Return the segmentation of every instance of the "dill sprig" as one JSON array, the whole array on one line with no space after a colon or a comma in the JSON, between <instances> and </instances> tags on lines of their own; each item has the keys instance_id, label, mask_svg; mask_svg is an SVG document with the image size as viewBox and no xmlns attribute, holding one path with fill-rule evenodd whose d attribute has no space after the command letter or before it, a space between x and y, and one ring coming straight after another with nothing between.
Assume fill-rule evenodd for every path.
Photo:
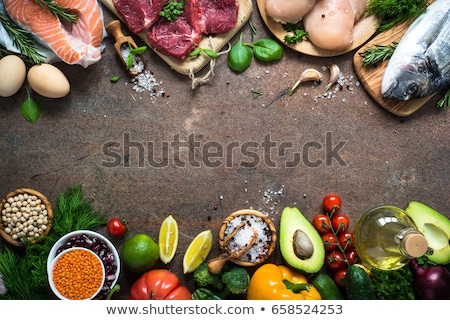
<instances>
[{"instance_id":1,"label":"dill sprig","mask_svg":"<svg viewBox=\"0 0 450 320\"><path fill-rule=\"evenodd\" d=\"M369 0L366 10L366 14L376 17L380 23L377 29L378 32L382 32L388 30L397 25L408 20L417 18L427 8L428 0Z\"/></svg>"},{"instance_id":2,"label":"dill sprig","mask_svg":"<svg viewBox=\"0 0 450 320\"><path fill-rule=\"evenodd\" d=\"M22 28L10 19L7 15L0 13L0 22L12 40L13 44L23 55L28 56L32 63L33 64L40 64L45 56L39 53L35 45L35 42L32 36L31 32Z\"/></svg>"},{"instance_id":3,"label":"dill sprig","mask_svg":"<svg viewBox=\"0 0 450 320\"><path fill-rule=\"evenodd\" d=\"M398 44L399 43L394 41L388 45L382 45L376 44L373 46L364 50L364 51L360 52L360 56L362 56L362 60L365 67L366 66L375 65L386 60L390 58L394 52Z\"/></svg>"},{"instance_id":4,"label":"dill sprig","mask_svg":"<svg viewBox=\"0 0 450 320\"><path fill-rule=\"evenodd\" d=\"M71 23L77 23L78 15L72 12L70 8L66 8L61 6L54 1L52 0L33 0L38 4L39 4L42 8L51 12L54 16Z\"/></svg>"},{"instance_id":5,"label":"dill sprig","mask_svg":"<svg viewBox=\"0 0 450 320\"><path fill-rule=\"evenodd\" d=\"M58 197L57 205L54 209L54 216L52 222L52 228L48 235L35 244L25 243L25 248L13 248L9 244L0 249L0 274L8 290L5 295L0 295L0 300L4 299L23 300L38 300L47 299L50 295L50 289L47 274L47 258L52 246L56 243L59 238L68 233L77 230L88 230L98 226L106 224L107 220L105 215L99 212L93 211L90 201L84 199L81 184L69 189Z\"/></svg>"}]
</instances>

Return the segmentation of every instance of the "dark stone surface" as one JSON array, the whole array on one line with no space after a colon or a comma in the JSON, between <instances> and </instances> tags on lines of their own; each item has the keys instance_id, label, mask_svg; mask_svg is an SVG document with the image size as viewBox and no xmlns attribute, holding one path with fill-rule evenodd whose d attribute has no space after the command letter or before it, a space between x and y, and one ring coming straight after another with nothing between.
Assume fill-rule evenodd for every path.
<instances>
[{"instance_id":1,"label":"dark stone surface","mask_svg":"<svg viewBox=\"0 0 450 320\"><path fill-rule=\"evenodd\" d=\"M167 268L177 273L185 284L192 286L191 275L182 274L182 257L190 241L202 230L211 229L215 237L223 219L229 214L241 208L253 208L266 212L278 228L280 214L284 206L296 206L309 218L320 212L322 197L329 192L338 192L344 201L342 211L351 216L351 230L365 210L380 205L394 205L404 208L410 200L422 201L450 217L448 194L450 183L449 113L436 108L437 96L408 118L398 118L378 106L358 83L352 65L353 52L333 58L320 58L303 55L286 48L282 61L271 63L253 62L250 68L242 74L234 74L227 65L226 54L217 59L214 80L193 90L189 77L176 73L153 52L146 52L145 59L167 95L151 99L149 92L136 93L127 82L128 76L114 50L112 37L106 37L106 49L100 62L87 68L58 64L71 82L71 93L63 99L47 99L34 94L42 107L42 114L37 123L31 124L21 116L20 106L26 96L25 87L13 97L0 99L0 194L4 195L20 186L40 190L55 204L57 196L71 186L81 183L86 197L92 199L94 207L110 216L126 217L132 234L143 232L157 238L161 221L171 213L179 223L180 241L175 259L168 265L159 264L155 267ZM314 98L321 94L326 83L319 86L304 82L291 97L285 94L305 68L321 69L333 63L337 64L351 83L330 98ZM256 38L272 36L262 22L255 4L251 19L257 31ZM119 282L123 288L116 298L127 299L129 286L137 277L124 271ZM167 159L167 165L157 168L149 162ZM282 263L278 247L270 261ZM250 40L250 31L247 23L242 29L245 39ZM216 240L210 258L220 254ZM105 23L114 18L105 8ZM121 77L117 83L111 83L109 79L117 74ZM170 146L166 155L159 148L166 143ZM154 142L156 152L150 152L148 142ZM124 240L113 240L119 250ZM324 70L324 82L328 82L328 71ZM114 164L116 154L120 159L120 164ZM179 150L172 144L181 141ZM257 98L252 91L262 93ZM273 145L264 144L269 138Z\"/></svg>"}]
</instances>

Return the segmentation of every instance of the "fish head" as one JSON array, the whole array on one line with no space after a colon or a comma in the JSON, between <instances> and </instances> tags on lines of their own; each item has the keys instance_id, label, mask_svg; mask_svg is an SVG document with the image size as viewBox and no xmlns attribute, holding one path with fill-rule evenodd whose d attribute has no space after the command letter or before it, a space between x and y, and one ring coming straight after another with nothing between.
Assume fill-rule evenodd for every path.
<instances>
[{"instance_id":1,"label":"fish head","mask_svg":"<svg viewBox=\"0 0 450 320\"><path fill-rule=\"evenodd\" d=\"M383 97L393 99L406 101L406 100L423 97L429 94L430 83L434 76L430 69L430 65L427 60L419 57L414 57L407 61L396 63L397 64L388 65L382 79L381 90Z\"/></svg>"}]
</instances>

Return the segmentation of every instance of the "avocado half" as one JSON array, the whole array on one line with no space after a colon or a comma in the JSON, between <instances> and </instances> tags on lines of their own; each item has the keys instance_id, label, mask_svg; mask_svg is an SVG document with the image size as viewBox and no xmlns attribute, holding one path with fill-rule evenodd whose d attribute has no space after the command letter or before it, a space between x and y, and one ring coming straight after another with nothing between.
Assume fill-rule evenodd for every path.
<instances>
[{"instance_id":1,"label":"avocado half","mask_svg":"<svg viewBox=\"0 0 450 320\"><path fill-rule=\"evenodd\" d=\"M283 208L280 220L279 241L281 254L288 265L296 269L309 273L314 273L319 271L323 266L325 258L325 249L321 237L317 231L307 218L301 213L299 209L290 207Z\"/></svg>"},{"instance_id":2,"label":"avocado half","mask_svg":"<svg viewBox=\"0 0 450 320\"><path fill-rule=\"evenodd\" d=\"M427 205L417 201L411 201L405 210L407 214L411 217L419 231L424 235L428 242L429 247L433 250L427 257L433 262L437 264L446 264L450 263L450 219Z\"/></svg>"}]
</instances>

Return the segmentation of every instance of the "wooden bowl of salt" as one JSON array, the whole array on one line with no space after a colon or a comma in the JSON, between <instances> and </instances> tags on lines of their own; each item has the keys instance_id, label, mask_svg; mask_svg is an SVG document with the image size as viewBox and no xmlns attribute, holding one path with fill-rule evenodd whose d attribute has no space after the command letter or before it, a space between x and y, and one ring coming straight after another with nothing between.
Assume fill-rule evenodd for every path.
<instances>
[{"instance_id":1,"label":"wooden bowl of salt","mask_svg":"<svg viewBox=\"0 0 450 320\"><path fill-rule=\"evenodd\" d=\"M243 209L230 214L223 222L219 232L219 246L224 253L208 262L208 267L211 272L216 274L220 272L224 264L229 261L242 266L255 266L260 264L267 260L274 250L276 246L277 238L276 228L270 218L264 214L258 211L249 209Z\"/></svg>"}]
</instances>

